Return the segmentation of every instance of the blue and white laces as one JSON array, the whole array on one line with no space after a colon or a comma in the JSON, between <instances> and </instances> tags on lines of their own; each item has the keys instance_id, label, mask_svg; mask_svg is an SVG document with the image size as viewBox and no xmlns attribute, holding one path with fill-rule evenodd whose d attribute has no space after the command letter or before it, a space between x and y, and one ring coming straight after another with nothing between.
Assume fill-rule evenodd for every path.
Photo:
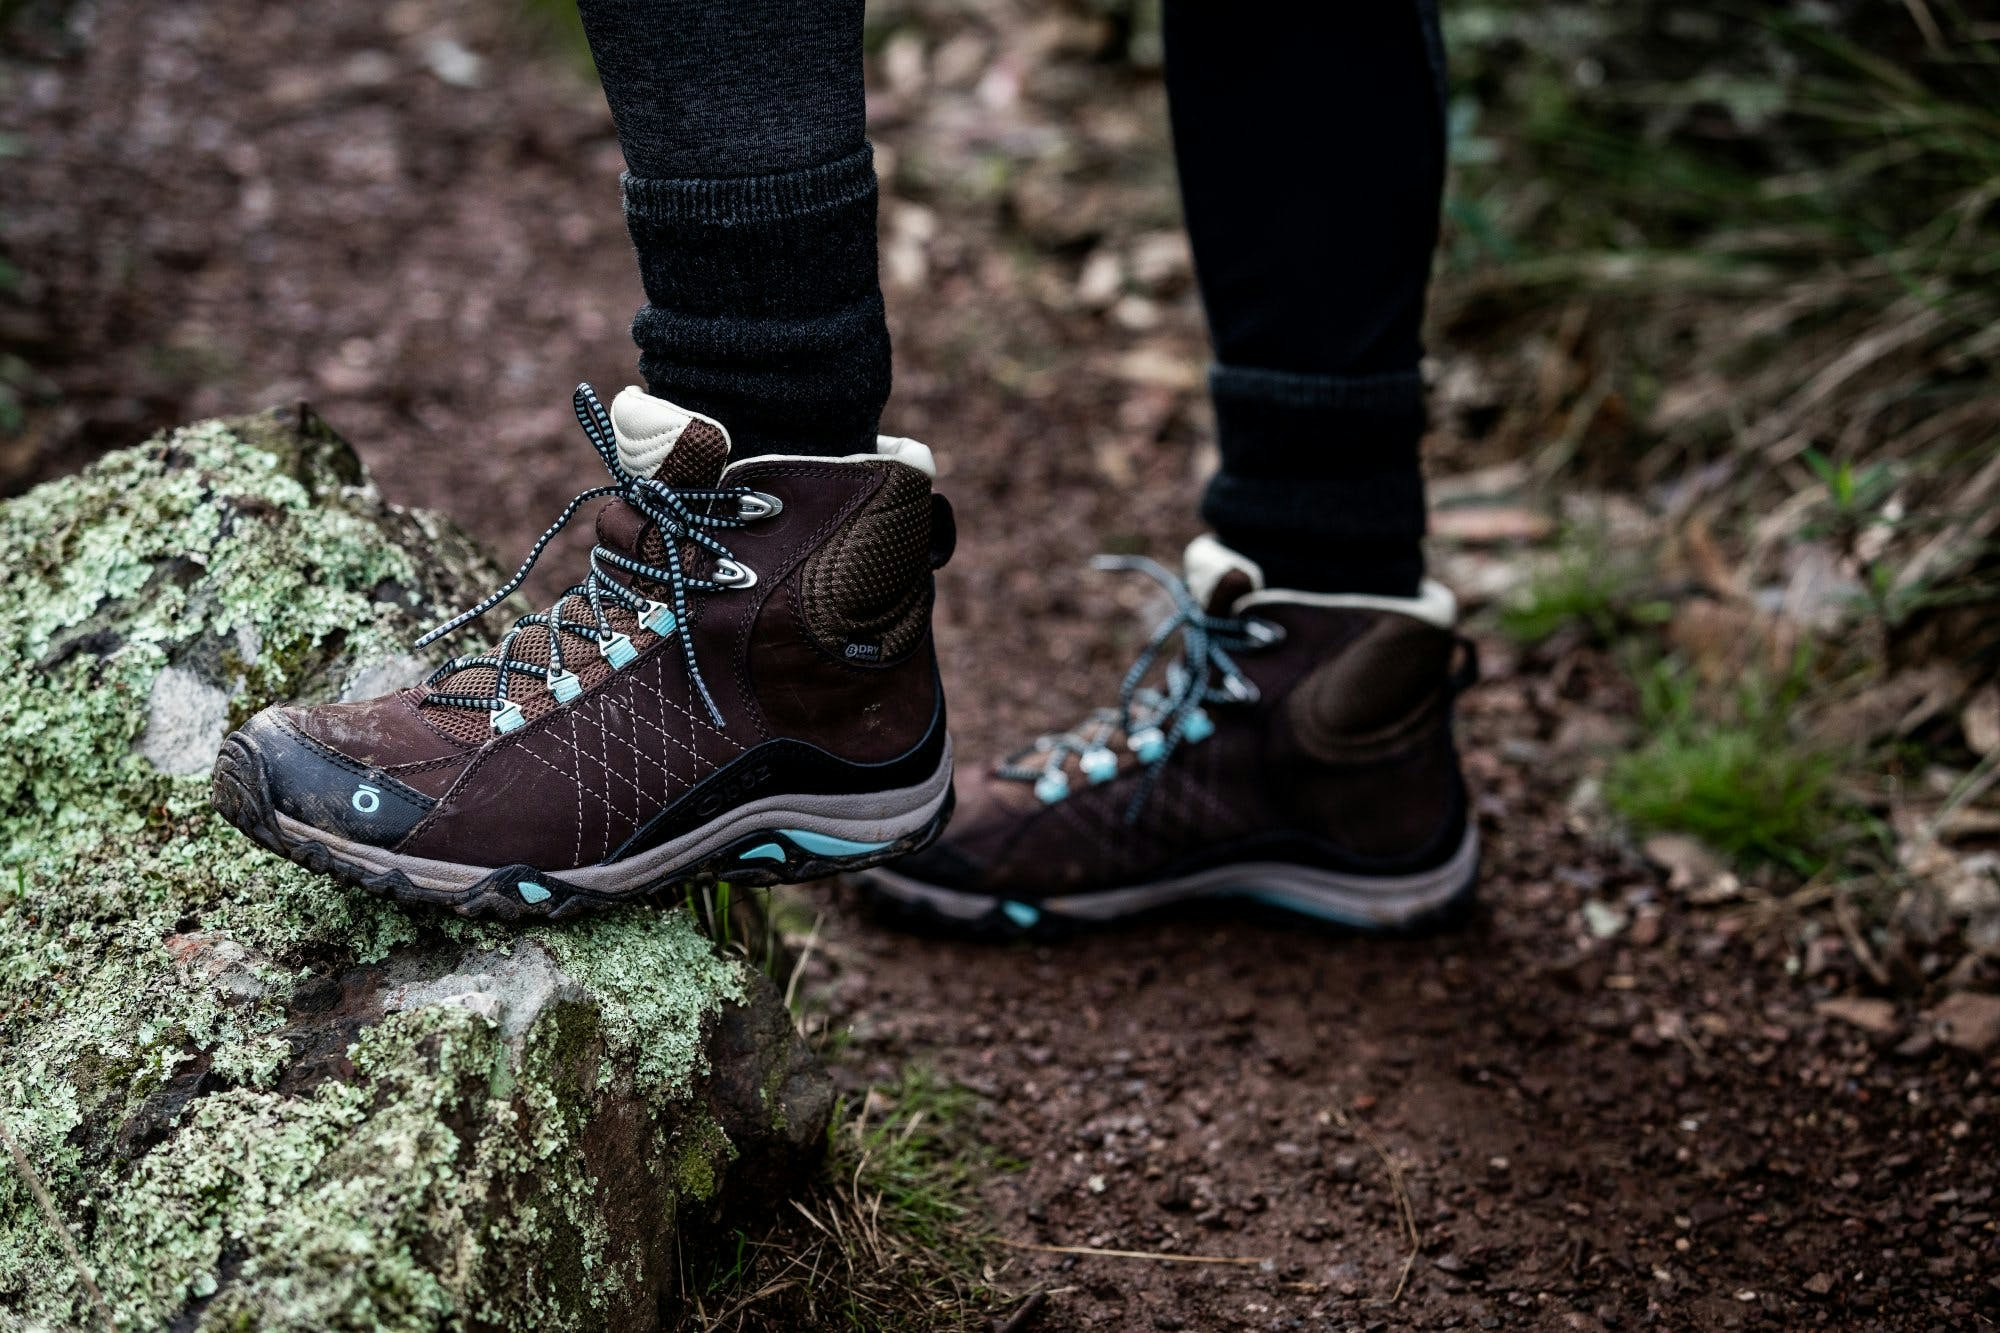
<instances>
[{"instance_id":1,"label":"blue and white laces","mask_svg":"<svg viewBox=\"0 0 2000 1333\"><path fill-rule=\"evenodd\" d=\"M1071 789L1067 763L1073 755L1080 775L1093 785L1108 782L1119 774L1118 739L1146 771L1127 806L1126 821L1135 821L1167 761L1181 746L1205 741L1216 729L1206 706L1253 703L1260 696L1256 685L1239 669L1232 654L1271 647L1284 639L1283 627L1260 618L1209 615L1195 599L1186 582L1152 559L1128 556L1098 556L1091 562L1098 570L1142 572L1158 583L1172 599L1173 610L1156 628L1122 680L1117 705L1094 710L1081 724L1065 732L1046 735L1004 759L996 771L1002 778L1033 783L1036 797L1049 805L1066 798ZM1181 655L1165 667L1164 688L1143 684L1177 635L1182 643Z\"/></svg>"},{"instance_id":2,"label":"blue and white laces","mask_svg":"<svg viewBox=\"0 0 2000 1333\"><path fill-rule=\"evenodd\" d=\"M489 711L492 731L503 735L526 723L520 703L510 697L510 679L520 676L543 683L560 706L580 696L583 684L564 660L565 637L591 643L614 670L624 668L639 655L629 633L617 629L608 610L614 606L630 613L639 628L665 639L686 622L688 593L751 587L757 577L711 534L770 517L782 508L777 498L742 487L686 488L630 473L620 459L612 419L588 384L581 384L574 393L578 421L614 480L577 495L540 537L513 576L491 594L415 641L419 650L455 632L492 610L521 586L546 548L588 501L611 495L625 501L656 525L664 539L664 565L649 564L599 543L592 549L588 577L565 590L552 609L520 617L488 652L452 658L432 673L425 684L433 686L468 668L492 668L495 680L490 694L433 692L424 697L425 704ZM690 636L680 635L687 671L713 723L724 723L702 675ZM526 660L512 652L521 634L532 627L544 628L549 649L545 660ZM682 543L690 543L715 557L709 576L699 578L683 568ZM614 570L669 591L665 602L645 597L613 575Z\"/></svg>"}]
</instances>

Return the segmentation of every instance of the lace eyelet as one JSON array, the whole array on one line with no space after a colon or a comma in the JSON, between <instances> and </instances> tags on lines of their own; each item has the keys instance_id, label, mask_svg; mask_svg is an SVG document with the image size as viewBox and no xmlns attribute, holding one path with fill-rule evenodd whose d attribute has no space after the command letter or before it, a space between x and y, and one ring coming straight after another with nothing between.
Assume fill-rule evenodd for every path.
<instances>
[{"instance_id":1,"label":"lace eyelet","mask_svg":"<svg viewBox=\"0 0 2000 1333\"><path fill-rule=\"evenodd\" d=\"M1127 738L1129 746L1141 762L1150 764L1159 760L1165 754L1166 742L1164 734L1156 727L1149 726Z\"/></svg>"},{"instance_id":2,"label":"lace eyelet","mask_svg":"<svg viewBox=\"0 0 2000 1333\"><path fill-rule=\"evenodd\" d=\"M1255 684L1243 676L1232 674L1225 677L1222 687L1223 691L1232 702L1247 704L1256 702L1261 696L1261 692Z\"/></svg>"},{"instance_id":3,"label":"lace eyelet","mask_svg":"<svg viewBox=\"0 0 2000 1333\"><path fill-rule=\"evenodd\" d=\"M738 519L745 521L753 521L775 516L783 511L783 502L777 497L761 492L752 492L738 497Z\"/></svg>"},{"instance_id":4,"label":"lace eyelet","mask_svg":"<svg viewBox=\"0 0 2000 1333\"><path fill-rule=\"evenodd\" d=\"M638 654L628 635L617 633L599 642L599 652L614 669L621 669L632 661Z\"/></svg>"},{"instance_id":5,"label":"lace eyelet","mask_svg":"<svg viewBox=\"0 0 2000 1333\"><path fill-rule=\"evenodd\" d=\"M573 673L565 669L551 674L547 679L548 688L560 704L566 704L575 700L582 692L581 680Z\"/></svg>"},{"instance_id":6,"label":"lace eyelet","mask_svg":"<svg viewBox=\"0 0 2000 1333\"><path fill-rule=\"evenodd\" d=\"M1284 642L1286 635L1284 627L1276 622L1255 618L1244 621L1244 632L1253 647L1260 649L1273 647Z\"/></svg>"},{"instance_id":7,"label":"lace eyelet","mask_svg":"<svg viewBox=\"0 0 2000 1333\"><path fill-rule=\"evenodd\" d=\"M1094 785L1111 780L1117 774L1118 762L1114 753L1106 747L1098 746L1085 752L1079 761L1081 770Z\"/></svg>"},{"instance_id":8,"label":"lace eyelet","mask_svg":"<svg viewBox=\"0 0 2000 1333\"><path fill-rule=\"evenodd\" d=\"M1185 715L1180 726L1180 736L1187 743L1198 743L1207 739L1214 734L1215 724L1206 712L1200 709L1194 709Z\"/></svg>"},{"instance_id":9,"label":"lace eyelet","mask_svg":"<svg viewBox=\"0 0 2000 1333\"><path fill-rule=\"evenodd\" d=\"M497 735L507 734L518 729L525 724L525 717L518 703L508 701L501 708L494 710L490 717L491 730Z\"/></svg>"},{"instance_id":10,"label":"lace eyelet","mask_svg":"<svg viewBox=\"0 0 2000 1333\"><path fill-rule=\"evenodd\" d=\"M649 601L638 620L642 626L659 637L665 638L674 632L678 623L677 618L669 606L659 602Z\"/></svg>"},{"instance_id":11,"label":"lace eyelet","mask_svg":"<svg viewBox=\"0 0 2000 1333\"><path fill-rule=\"evenodd\" d=\"M1063 799L1068 793L1068 778L1061 770L1049 770L1041 775L1034 784L1034 793L1039 800L1045 804L1052 804Z\"/></svg>"},{"instance_id":12,"label":"lace eyelet","mask_svg":"<svg viewBox=\"0 0 2000 1333\"><path fill-rule=\"evenodd\" d=\"M757 583L757 576L754 571L732 559L721 559L717 563L711 577L719 587L739 590L751 588Z\"/></svg>"}]
</instances>

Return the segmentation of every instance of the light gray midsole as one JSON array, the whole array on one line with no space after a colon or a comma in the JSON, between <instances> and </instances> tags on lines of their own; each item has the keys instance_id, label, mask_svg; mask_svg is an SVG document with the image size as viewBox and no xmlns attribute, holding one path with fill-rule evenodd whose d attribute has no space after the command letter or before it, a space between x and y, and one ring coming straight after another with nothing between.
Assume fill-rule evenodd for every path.
<instances>
[{"instance_id":1,"label":"light gray midsole","mask_svg":"<svg viewBox=\"0 0 2000 1333\"><path fill-rule=\"evenodd\" d=\"M650 885L678 866L692 862L747 834L774 828L796 829L864 844L889 844L921 831L934 819L949 795L953 770L952 749L948 738L937 770L923 782L911 787L871 793L836 795L775 795L749 802L664 845L622 860L551 873L568 885L602 894L614 894ZM494 868L410 856L349 840L273 810L280 829L290 842L319 841L350 865L375 875L394 869L421 888L446 891L466 889L491 874Z\"/></svg>"},{"instance_id":2,"label":"light gray midsole","mask_svg":"<svg viewBox=\"0 0 2000 1333\"><path fill-rule=\"evenodd\" d=\"M1478 831L1469 826L1459 847L1449 860L1430 871L1391 876L1348 874L1288 863L1248 862L1216 868L1181 877L1117 889L1036 899L1034 904L1045 913L1081 920L1108 920L1176 902L1207 897L1246 896L1313 914L1383 926L1401 925L1449 903L1470 885L1478 867ZM960 920L981 919L1007 899L926 884L884 867L865 872L870 882L889 895L928 906L944 916Z\"/></svg>"}]
</instances>

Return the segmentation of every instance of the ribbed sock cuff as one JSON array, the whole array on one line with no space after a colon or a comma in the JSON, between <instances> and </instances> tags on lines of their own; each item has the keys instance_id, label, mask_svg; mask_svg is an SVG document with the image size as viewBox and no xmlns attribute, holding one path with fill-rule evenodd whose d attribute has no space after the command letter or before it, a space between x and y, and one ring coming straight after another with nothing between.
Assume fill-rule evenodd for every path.
<instances>
[{"instance_id":1,"label":"ribbed sock cuff","mask_svg":"<svg viewBox=\"0 0 2000 1333\"><path fill-rule=\"evenodd\" d=\"M818 212L867 202L871 210L877 190L871 146L865 145L849 155L823 165L794 171L734 178L671 179L641 178L625 172L620 181L627 220L668 226L692 224L747 225L798 218Z\"/></svg>"},{"instance_id":2,"label":"ribbed sock cuff","mask_svg":"<svg viewBox=\"0 0 2000 1333\"><path fill-rule=\"evenodd\" d=\"M625 176L623 184L626 216L648 300L632 326L642 372L652 392L720 419L731 431L737 456L773 452L839 454L868 450L889 388L889 344L877 274L875 219L877 190L869 147L832 162L803 170L738 178L660 180Z\"/></svg>"},{"instance_id":3,"label":"ribbed sock cuff","mask_svg":"<svg viewBox=\"0 0 2000 1333\"><path fill-rule=\"evenodd\" d=\"M1355 376L1326 376L1218 365L1211 369L1209 381L1225 458L1233 452L1254 470L1300 471L1300 465L1343 473L1374 468L1371 452L1378 446L1396 447L1413 453L1425 427L1424 390L1421 375L1416 371Z\"/></svg>"},{"instance_id":4,"label":"ribbed sock cuff","mask_svg":"<svg viewBox=\"0 0 2000 1333\"><path fill-rule=\"evenodd\" d=\"M1222 464L1203 497L1202 515L1224 542L1260 562L1273 585L1317 591L1413 594L1423 573L1421 541L1427 521L1418 449L1425 424L1423 385L1418 372L1334 377L1217 365L1210 374Z\"/></svg>"}]
</instances>

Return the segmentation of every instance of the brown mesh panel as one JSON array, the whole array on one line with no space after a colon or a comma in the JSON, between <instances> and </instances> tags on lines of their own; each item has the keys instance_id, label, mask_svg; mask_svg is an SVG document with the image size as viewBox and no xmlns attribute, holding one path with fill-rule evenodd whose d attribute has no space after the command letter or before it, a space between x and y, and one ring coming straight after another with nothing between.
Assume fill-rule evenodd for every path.
<instances>
[{"instance_id":1,"label":"brown mesh panel","mask_svg":"<svg viewBox=\"0 0 2000 1333\"><path fill-rule=\"evenodd\" d=\"M687 426L655 474L656 478L671 486L688 489L712 488L728 460L729 446L722 432L710 423L696 419Z\"/></svg>"},{"instance_id":2,"label":"brown mesh panel","mask_svg":"<svg viewBox=\"0 0 2000 1333\"><path fill-rule=\"evenodd\" d=\"M429 721L454 739L482 742L490 733L491 718L488 711L432 703L424 709ZM612 672L593 639L575 634L564 634L564 666L579 677L585 689L593 688ZM528 721L537 719L556 705L540 675L518 671L509 673L509 698L520 705ZM497 686L498 670L487 665L464 668L432 686L426 693L489 696ZM548 660L550 631L542 625L524 627L509 651L514 659L543 668ZM607 600L606 613L613 628L632 636L642 650L652 641L649 632L639 628L635 614ZM565 619L592 624L592 615L587 598L570 597L563 603Z\"/></svg>"},{"instance_id":3,"label":"brown mesh panel","mask_svg":"<svg viewBox=\"0 0 2000 1333\"><path fill-rule=\"evenodd\" d=\"M893 467L885 484L857 515L812 556L804 572L804 614L810 631L837 656L852 642L879 644L883 660L897 658L917 647L928 625L929 561L931 508L929 480L915 469Z\"/></svg>"},{"instance_id":4,"label":"brown mesh panel","mask_svg":"<svg viewBox=\"0 0 2000 1333\"><path fill-rule=\"evenodd\" d=\"M689 489L713 488L728 458L728 442L718 428L699 420L688 425L656 475L669 485ZM481 743L490 733L491 715L485 710L432 705L424 709L431 723L455 739ZM612 672L592 639L568 633L563 644L564 666L577 675L586 690L593 688ZM509 673L509 698L520 705L529 722L556 706L540 675ZM497 671L489 666L463 669L437 683L427 693L490 696L497 685ZM514 659L541 667L549 661L550 629L539 625L523 628L509 652ZM639 535L637 550L624 552L657 568L666 566L666 544L658 528L648 521ZM630 524L641 520L615 499L599 514L598 539L617 549L622 543L611 536L621 519ZM607 600L606 613L614 629L631 635L642 649L652 640L630 611ZM595 621L587 598L567 598L562 609L562 619L588 624ZM691 543L682 543L683 566L693 572L710 558ZM664 600L667 591L659 585L634 581L630 584L640 593Z\"/></svg>"}]
</instances>

